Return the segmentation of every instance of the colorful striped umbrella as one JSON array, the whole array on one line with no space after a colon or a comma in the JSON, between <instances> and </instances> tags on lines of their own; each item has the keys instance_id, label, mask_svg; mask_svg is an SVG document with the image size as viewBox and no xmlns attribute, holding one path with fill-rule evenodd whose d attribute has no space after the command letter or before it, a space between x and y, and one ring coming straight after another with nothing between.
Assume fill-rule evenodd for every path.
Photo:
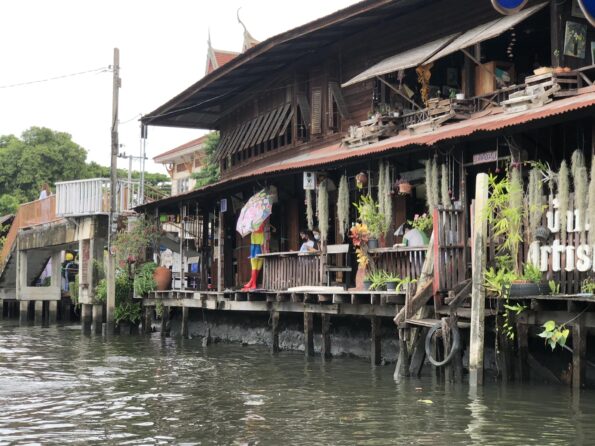
<instances>
[{"instance_id":1,"label":"colorful striped umbrella","mask_svg":"<svg viewBox=\"0 0 595 446\"><path fill-rule=\"evenodd\" d=\"M271 215L272 209L272 203L270 197L264 189L251 197L242 209L236 225L236 229L243 237L259 229L263 222Z\"/></svg>"}]
</instances>

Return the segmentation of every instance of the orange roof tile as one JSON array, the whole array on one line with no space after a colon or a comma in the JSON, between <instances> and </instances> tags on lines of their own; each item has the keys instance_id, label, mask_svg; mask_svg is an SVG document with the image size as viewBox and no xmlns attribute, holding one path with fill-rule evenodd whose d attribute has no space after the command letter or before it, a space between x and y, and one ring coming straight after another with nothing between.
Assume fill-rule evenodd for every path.
<instances>
[{"instance_id":1,"label":"orange roof tile","mask_svg":"<svg viewBox=\"0 0 595 446\"><path fill-rule=\"evenodd\" d=\"M206 141L208 134L207 134L195 139L190 141L173 149L167 151L157 155L153 159L155 162L159 158L175 154L175 153L180 152L188 148L199 145Z\"/></svg>"}]
</instances>

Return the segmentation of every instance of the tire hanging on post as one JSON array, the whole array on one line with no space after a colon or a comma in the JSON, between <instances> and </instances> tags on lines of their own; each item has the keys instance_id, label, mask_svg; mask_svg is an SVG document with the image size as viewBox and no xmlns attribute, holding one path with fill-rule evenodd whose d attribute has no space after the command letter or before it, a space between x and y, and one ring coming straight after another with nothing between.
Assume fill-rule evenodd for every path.
<instances>
[{"instance_id":1,"label":"tire hanging on post","mask_svg":"<svg viewBox=\"0 0 595 446\"><path fill-rule=\"evenodd\" d=\"M442 327L442 322L440 321L433 325L428 332L426 336L425 343L425 349L426 355L431 364L437 367L441 367L447 365L453 358L455 354L459 351L460 347L460 334L458 329L457 324L453 324L451 328L452 338L452 346L451 350L447 355L444 360L438 361L432 357L431 346L431 341L434 333Z\"/></svg>"}]
</instances>

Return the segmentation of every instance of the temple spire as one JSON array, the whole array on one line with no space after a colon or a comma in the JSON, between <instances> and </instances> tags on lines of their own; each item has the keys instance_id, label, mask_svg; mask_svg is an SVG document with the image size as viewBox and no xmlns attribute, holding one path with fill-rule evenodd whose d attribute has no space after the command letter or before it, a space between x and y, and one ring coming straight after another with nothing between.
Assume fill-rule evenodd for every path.
<instances>
[{"instance_id":1,"label":"temple spire","mask_svg":"<svg viewBox=\"0 0 595 446\"><path fill-rule=\"evenodd\" d=\"M241 8L238 8L237 13L237 19L239 23L243 28L244 30L242 52L244 52L249 49L260 43L258 40L253 37L247 29L245 25L240 18L239 13L239 12Z\"/></svg>"}]
</instances>

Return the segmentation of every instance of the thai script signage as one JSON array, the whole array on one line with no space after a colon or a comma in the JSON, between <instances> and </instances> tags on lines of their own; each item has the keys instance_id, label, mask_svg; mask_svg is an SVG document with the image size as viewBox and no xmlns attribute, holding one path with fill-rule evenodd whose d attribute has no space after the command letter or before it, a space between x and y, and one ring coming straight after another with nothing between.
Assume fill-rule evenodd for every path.
<instances>
[{"instance_id":1,"label":"thai script signage","mask_svg":"<svg viewBox=\"0 0 595 446\"><path fill-rule=\"evenodd\" d=\"M498 159L498 152L499 151L495 150L493 151L485 152L473 155L473 165L488 163L496 162Z\"/></svg>"}]
</instances>

